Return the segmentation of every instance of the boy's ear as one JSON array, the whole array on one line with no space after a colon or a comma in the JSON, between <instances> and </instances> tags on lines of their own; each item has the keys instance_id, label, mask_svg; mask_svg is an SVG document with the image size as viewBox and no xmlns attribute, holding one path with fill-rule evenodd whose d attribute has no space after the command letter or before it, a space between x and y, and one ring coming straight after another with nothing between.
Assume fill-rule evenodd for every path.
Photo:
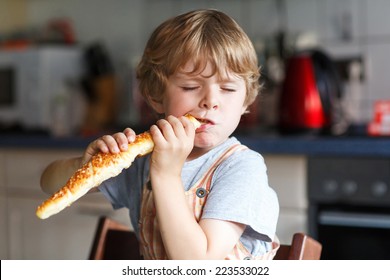
<instances>
[{"instance_id":1,"label":"boy's ear","mask_svg":"<svg viewBox=\"0 0 390 280\"><path fill-rule=\"evenodd\" d=\"M243 105L241 115L242 115L248 112L248 110L247 112L248 106L247 105Z\"/></svg>"},{"instance_id":2,"label":"boy's ear","mask_svg":"<svg viewBox=\"0 0 390 280\"><path fill-rule=\"evenodd\" d=\"M155 111L159 114L163 114L164 112L163 105L162 101L159 102L155 100L151 99L150 100L149 102L154 111Z\"/></svg>"}]
</instances>

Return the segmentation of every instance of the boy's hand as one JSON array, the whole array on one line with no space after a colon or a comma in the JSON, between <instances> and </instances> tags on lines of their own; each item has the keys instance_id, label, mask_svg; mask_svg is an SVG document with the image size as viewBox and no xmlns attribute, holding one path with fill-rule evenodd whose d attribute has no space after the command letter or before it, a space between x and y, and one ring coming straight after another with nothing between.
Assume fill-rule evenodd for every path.
<instances>
[{"instance_id":1,"label":"boy's hand","mask_svg":"<svg viewBox=\"0 0 390 280\"><path fill-rule=\"evenodd\" d=\"M82 158L82 165L89 161L93 155L99 152L107 153L109 152L114 153L118 153L121 151L126 151L128 148L128 144L134 141L136 136L135 132L131 128L126 128L123 132L119 132L112 135L105 135L101 137L90 143L86 149Z\"/></svg>"},{"instance_id":2,"label":"boy's hand","mask_svg":"<svg viewBox=\"0 0 390 280\"><path fill-rule=\"evenodd\" d=\"M156 125L153 125L150 130L155 146L152 156L151 171L160 172L167 175L168 174L180 175L182 167L193 148L195 135L195 128L192 122L184 117L177 118L173 116L169 116L165 119L159 120Z\"/></svg>"}]
</instances>

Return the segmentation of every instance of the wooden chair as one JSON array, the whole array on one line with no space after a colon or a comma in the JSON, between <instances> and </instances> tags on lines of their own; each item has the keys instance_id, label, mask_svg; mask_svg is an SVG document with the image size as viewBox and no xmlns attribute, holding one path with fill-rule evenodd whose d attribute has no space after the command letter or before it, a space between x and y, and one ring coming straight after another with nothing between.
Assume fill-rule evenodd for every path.
<instances>
[{"instance_id":1,"label":"wooden chair","mask_svg":"<svg viewBox=\"0 0 390 280\"><path fill-rule=\"evenodd\" d=\"M139 249L138 241L134 233L126 226L118 222L106 217L100 217L90 254L89 259L94 260L101 260L105 259L110 260L137 260L142 259ZM320 259L321 252L322 248L321 244L309 236L302 233L296 233L293 237L291 245L281 245L274 259L279 260L316 260Z\"/></svg>"},{"instance_id":2,"label":"wooden chair","mask_svg":"<svg viewBox=\"0 0 390 280\"><path fill-rule=\"evenodd\" d=\"M321 256L322 249L322 245L317 241L311 237L303 233L294 233L292 240L291 245L286 245L282 244L276 254L274 258L276 260L319 260Z\"/></svg>"},{"instance_id":3,"label":"wooden chair","mask_svg":"<svg viewBox=\"0 0 390 280\"><path fill-rule=\"evenodd\" d=\"M127 226L107 217L100 217L90 253L89 260L137 260L142 259L139 249L138 241L134 233Z\"/></svg>"}]
</instances>

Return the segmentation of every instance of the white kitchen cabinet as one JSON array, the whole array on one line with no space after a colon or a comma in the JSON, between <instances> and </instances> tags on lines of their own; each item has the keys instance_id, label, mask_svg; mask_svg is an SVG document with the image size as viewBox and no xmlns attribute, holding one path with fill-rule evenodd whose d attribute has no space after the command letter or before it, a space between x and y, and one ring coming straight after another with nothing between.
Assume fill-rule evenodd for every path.
<instances>
[{"instance_id":1,"label":"white kitchen cabinet","mask_svg":"<svg viewBox=\"0 0 390 280\"><path fill-rule=\"evenodd\" d=\"M0 259L5 259L7 255L7 226L6 228L7 222L7 201L6 196L5 175L5 162L4 158L5 158L4 154L0 151Z\"/></svg>"},{"instance_id":2,"label":"white kitchen cabinet","mask_svg":"<svg viewBox=\"0 0 390 280\"><path fill-rule=\"evenodd\" d=\"M77 156L81 155L81 151L75 150L51 150L29 149L10 149L8 150L4 150L5 162L6 164L5 169L6 185L8 192L14 193L18 190L22 190L24 194L27 191L37 194L41 194L42 192L40 188L40 176L47 165L54 160Z\"/></svg>"},{"instance_id":3,"label":"white kitchen cabinet","mask_svg":"<svg viewBox=\"0 0 390 280\"><path fill-rule=\"evenodd\" d=\"M35 216L35 208L43 201L37 198L17 197L9 198L9 241L10 259L87 259L88 255L93 238L97 223L98 216L94 215L85 214L79 211L85 204L82 202L76 203L62 212L45 220L41 220Z\"/></svg>"},{"instance_id":4,"label":"white kitchen cabinet","mask_svg":"<svg viewBox=\"0 0 390 280\"><path fill-rule=\"evenodd\" d=\"M307 215L305 209L300 209L286 208L282 207L281 210L277 227L277 235L281 243L286 244L290 244L292 239L293 234L297 232L303 232L307 233Z\"/></svg>"},{"instance_id":5,"label":"white kitchen cabinet","mask_svg":"<svg viewBox=\"0 0 390 280\"><path fill-rule=\"evenodd\" d=\"M7 237L7 212L6 207L7 203L5 195L0 195L0 259L6 259L7 257L7 253L8 245L7 247L8 242Z\"/></svg>"},{"instance_id":6,"label":"white kitchen cabinet","mask_svg":"<svg viewBox=\"0 0 390 280\"><path fill-rule=\"evenodd\" d=\"M6 189L5 182L5 157L4 153L0 151L0 193L2 194L4 193Z\"/></svg>"},{"instance_id":7,"label":"white kitchen cabinet","mask_svg":"<svg viewBox=\"0 0 390 280\"><path fill-rule=\"evenodd\" d=\"M277 235L282 243L290 243L292 237L295 232L307 232L307 209L308 205L307 194L307 185L306 181L307 175L307 158L302 155L263 155L266 163L269 182L270 186L275 190L278 196L280 207L280 214L277 229Z\"/></svg>"},{"instance_id":8,"label":"white kitchen cabinet","mask_svg":"<svg viewBox=\"0 0 390 280\"><path fill-rule=\"evenodd\" d=\"M8 215L9 215L8 227L9 235L8 241L9 251L8 259L87 259L100 215L104 215L116 218L121 212L125 218L129 219L125 213L120 211L114 214L110 204L103 198L100 193L88 195L75 202L75 203L61 212L44 220L37 218L35 214L36 207L43 201L41 198L14 196L9 199Z\"/></svg>"},{"instance_id":9,"label":"white kitchen cabinet","mask_svg":"<svg viewBox=\"0 0 390 280\"><path fill-rule=\"evenodd\" d=\"M125 223L130 224L127 211L114 211L108 201L99 193L88 194L77 201L72 205L61 212L44 220L39 219L35 214L36 208L49 196L41 191L39 184L40 176L45 167L53 160L78 155L81 151L71 150L51 150L24 149L20 150L0 150L0 255L1 259L87 259L100 215L105 215Z\"/></svg>"}]
</instances>

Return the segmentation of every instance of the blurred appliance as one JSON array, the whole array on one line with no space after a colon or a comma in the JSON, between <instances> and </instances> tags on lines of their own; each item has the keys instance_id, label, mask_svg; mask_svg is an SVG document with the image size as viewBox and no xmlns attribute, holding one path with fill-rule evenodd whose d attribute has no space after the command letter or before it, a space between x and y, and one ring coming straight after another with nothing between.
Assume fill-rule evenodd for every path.
<instances>
[{"instance_id":1,"label":"blurred appliance","mask_svg":"<svg viewBox=\"0 0 390 280\"><path fill-rule=\"evenodd\" d=\"M87 47L83 58L86 66L86 72L83 81L84 90L87 95L88 102L88 106L85 120L82 127L82 133L86 135L95 134L112 127L115 123L117 108L116 99L117 87L116 83L117 83L111 59L107 50L103 44L99 43L95 43Z\"/></svg>"},{"instance_id":2,"label":"blurred appliance","mask_svg":"<svg viewBox=\"0 0 390 280\"><path fill-rule=\"evenodd\" d=\"M368 260L381 259L386 260L390 259L390 162L389 158L353 157L311 156L308 160L308 183L309 217L308 221L310 234L322 243L323 249L321 259L355 260L360 259Z\"/></svg>"},{"instance_id":3,"label":"blurred appliance","mask_svg":"<svg viewBox=\"0 0 390 280\"><path fill-rule=\"evenodd\" d=\"M0 123L3 125L12 125L17 124L27 129L41 129L45 130L50 129L52 116L54 110L53 106L57 106L54 98L58 98L58 94L62 94L70 81L78 80L83 72L82 61L81 57L83 53L81 49L75 47L55 46L37 47L20 50L4 50L0 51Z\"/></svg>"},{"instance_id":4,"label":"blurred appliance","mask_svg":"<svg viewBox=\"0 0 390 280\"><path fill-rule=\"evenodd\" d=\"M333 107L334 99L341 97L341 88L336 67L330 57L321 50L304 50L292 55L287 61L287 65L285 79L283 83L279 107L280 113L279 126L281 133L320 133L329 132L333 122L333 116L335 108Z\"/></svg>"}]
</instances>

